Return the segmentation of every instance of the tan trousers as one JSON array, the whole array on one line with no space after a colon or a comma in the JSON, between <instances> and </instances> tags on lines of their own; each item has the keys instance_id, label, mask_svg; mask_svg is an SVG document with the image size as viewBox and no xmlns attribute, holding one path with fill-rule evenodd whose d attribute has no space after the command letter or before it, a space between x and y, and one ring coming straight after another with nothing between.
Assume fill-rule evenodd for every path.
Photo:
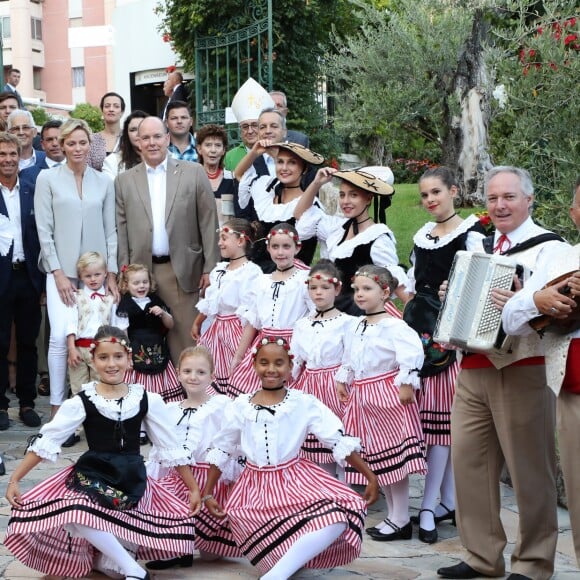
<instances>
[{"instance_id":1,"label":"tan trousers","mask_svg":"<svg viewBox=\"0 0 580 580\"><path fill-rule=\"evenodd\" d=\"M82 362L75 367L68 366L69 379L71 390L73 396L79 393L82 385L94 380L100 380L92 363L92 357L88 347L77 347L82 357Z\"/></svg>"},{"instance_id":2,"label":"tan trousers","mask_svg":"<svg viewBox=\"0 0 580 580\"><path fill-rule=\"evenodd\" d=\"M578 566L580 566L580 438L580 395L561 391L557 400L557 413L558 439L561 463L567 495L568 507L572 530L575 552Z\"/></svg>"},{"instance_id":3,"label":"tan trousers","mask_svg":"<svg viewBox=\"0 0 580 580\"><path fill-rule=\"evenodd\" d=\"M491 576L503 576L505 569L503 551L506 544L506 537L500 518L500 501L499 480L504 460L511 476L519 513L519 531L511 561L511 571L538 580L550 579L553 572L557 533L555 469L555 407L553 393L546 387L545 368L541 365L522 367L509 367L498 371L494 368L463 370L458 375L451 420L452 450L457 501L457 519L461 540L468 553L465 562L479 572Z\"/></svg>"},{"instance_id":4,"label":"tan trousers","mask_svg":"<svg viewBox=\"0 0 580 580\"><path fill-rule=\"evenodd\" d=\"M183 291L178 282L170 262L163 264L153 264L153 274L157 283L157 291L161 299L167 304L174 319L174 325L168 334L168 345L173 364L177 366L179 356L183 349L195 344L191 336L191 328L198 313L195 307L199 298L199 292L189 293Z\"/></svg>"}]
</instances>

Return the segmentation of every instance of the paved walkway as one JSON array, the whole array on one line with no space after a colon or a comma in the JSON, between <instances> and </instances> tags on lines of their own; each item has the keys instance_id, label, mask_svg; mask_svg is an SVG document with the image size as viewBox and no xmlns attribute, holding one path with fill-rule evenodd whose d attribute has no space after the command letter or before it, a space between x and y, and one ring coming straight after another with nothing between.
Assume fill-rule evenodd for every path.
<instances>
[{"instance_id":1,"label":"paved walkway","mask_svg":"<svg viewBox=\"0 0 580 580\"><path fill-rule=\"evenodd\" d=\"M416 528L413 540L388 543L375 542L365 537L361 557L349 566L330 570L304 570L293 576L300 579L315 578L375 580L386 579L395 580L436 579L436 568L457 562L462 559L462 550L456 529L447 521L438 526L440 539L436 544L428 545L418 541ZM4 457L8 474L0 478L0 539L3 540L11 508L4 497L9 475L23 455L26 439L37 431L26 427L17 419L17 409L10 409L11 426L9 430L0 433L0 451ZM192 568L156 572L152 577L156 580L177 580L254 579L259 577L257 572L246 560L221 560L216 562L195 562ZM576 567L567 510L559 509L560 534L557 547L555 580L580 580L580 572ZM56 465L42 463L25 479L22 486L23 491L75 460L87 448L83 442L63 454ZM506 553L506 566L509 570L509 554L512 550L517 531L518 515L511 489L504 486L502 490L503 498L502 518L508 538ZM42 578L41 574L24 567L2 546L0 550L0 578L15 580ZM423 482L421 477L413 477L411 483L411 507L413 514L419 510ZM383 518L384 504L382 500L370 508L367 524L372 526ZM49 413L47 397L38 397L37 410L47 418ZM105 576L95 573L89 578L103 580Z\"/></svg>"}]
</instances>

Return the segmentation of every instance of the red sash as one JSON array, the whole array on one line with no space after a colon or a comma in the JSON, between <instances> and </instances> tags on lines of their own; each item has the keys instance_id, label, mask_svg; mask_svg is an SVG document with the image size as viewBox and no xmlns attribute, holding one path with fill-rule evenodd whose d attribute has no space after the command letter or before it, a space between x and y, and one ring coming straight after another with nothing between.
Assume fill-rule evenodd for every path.
<instances>
[{"instance_id":1,"label":"red sash","mask_svg":"<svg viewBox=\"0 0 580 580\"><path fill-rule=\"evenodd\" d=\"M566 374L561 389L569 393L580 394L580 338L575 338L570 342L566 366Z\"/></svg>"}]
</instances>

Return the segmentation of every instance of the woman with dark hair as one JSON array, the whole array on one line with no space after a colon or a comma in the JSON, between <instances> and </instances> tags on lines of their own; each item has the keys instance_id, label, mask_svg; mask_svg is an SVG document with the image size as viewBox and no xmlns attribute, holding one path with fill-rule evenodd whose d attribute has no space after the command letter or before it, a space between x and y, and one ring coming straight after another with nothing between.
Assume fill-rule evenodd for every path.
<instances>
[{"instance_id":1,"label":"woman with dark hair","mask_svg":"<svg viewBox=\"0 0 580 580\"><path fill-rule=\"evenodd\" d=\"M107 156L103 164L102 171L107 174L113 179L120 173L129 169L141 162L141 156L138 135L138 129L143 119L150 115L141 110L134 111L125 119L121 136L119 150L114 152Z\"/></svg>"},{"instance_id":2,"label":"woman with dark hair","mask_svg":"<svg viewBox=\"0 0 580 580\"><path fill-rule=\"evenodd\" d=\"M196 147L199 158L199 163L203 165L213 190L218 210L218 221L221 226L235 215L233 201L235 187L232 172L223 168L223 162L228 146L228 140L227 133L223 127L213 124L208 124L200 128L196 134Z\"/></svg>"},{"instance_id":3,"label":"woman with dark hair","mask_svg":"<svg viewBox=\"0 0 580 580\"><path fill-rule=\"evenodd\" d=\"M108 92L101 98L100 105L105 126L103 130L94 134L88 159L88 165L96 170L101 171L106 156L118 150L121 131L121 127L120 122L125 110L125 101L120 95L114 92Z\"/></svg>"}]
</instances>

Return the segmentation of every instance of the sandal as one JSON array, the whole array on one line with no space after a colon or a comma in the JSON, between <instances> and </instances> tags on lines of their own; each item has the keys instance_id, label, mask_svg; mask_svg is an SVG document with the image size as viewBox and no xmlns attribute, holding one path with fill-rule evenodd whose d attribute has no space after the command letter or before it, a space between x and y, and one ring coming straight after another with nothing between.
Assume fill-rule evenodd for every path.
<instances>
[{"instance_id":1,"label":"sandal","mask_svg":"<svg viewBox=\"0 0 580 580\"><path fill-rule=\"evenodd\" d=\"M49 396L50 394L50 381L49 376L43 376L40 380L37 390L38 394L42 396Z\"/></svg>"}]
</instances>

